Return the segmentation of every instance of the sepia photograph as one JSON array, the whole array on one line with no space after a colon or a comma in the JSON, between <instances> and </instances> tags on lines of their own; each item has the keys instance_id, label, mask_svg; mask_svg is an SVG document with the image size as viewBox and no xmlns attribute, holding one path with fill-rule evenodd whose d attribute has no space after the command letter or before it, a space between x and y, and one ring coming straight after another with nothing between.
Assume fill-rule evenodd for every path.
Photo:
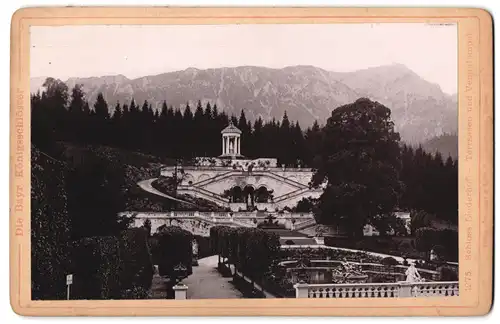
<instances>
[{"instance_id":1,"label":"sepia photograph","mask_svg":"<svg viewBox=\"0 0 500 324\"><path fill-rule=\"evenodd\" d=\"M302 298L364 298L459 297L458 54L457 23L386 23L283 24L87 25L30 26L29 31L29 82L31 121L31 234L31 300L237 299Z\"/></svg>"}]
</instances>

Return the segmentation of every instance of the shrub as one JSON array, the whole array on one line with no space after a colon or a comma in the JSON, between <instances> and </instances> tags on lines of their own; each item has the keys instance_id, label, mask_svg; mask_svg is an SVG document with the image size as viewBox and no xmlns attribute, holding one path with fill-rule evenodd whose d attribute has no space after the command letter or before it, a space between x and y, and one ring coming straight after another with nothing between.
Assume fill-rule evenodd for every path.
<instances>
[{"instance_id":1,"label":"shrub","mask_svg":"<svg viewBox=\"0 0 500 324\"><path fill-rule=\"evenodd\" d=\"M154 235L148 238L148 243L151 255L152 255L152 262L154 265L158 265L160 260L159 249L159 240L158 235Z\"/></svg>"},{"instance_id":2,"label":"shrub","mask_svg":"<svg viewBox=\"0 0 500 324\"><path fill-rule=\"evenodd\" d=\"M152 227L151 221L148 217L148 219L145 219L143 223L143 226L147 233L148 237L151 235L151 231Z\"/></svg>"},{"instance_id":3,"label":"shrub","mask_svg":"<svg viewBox=\"0 0 500 324\"><path fill-rule=\"evenodd\" d=\"M280 244L278 235L260 229L252 228L234 228L223 226L217 226L210 229L211 245L215 252L221 256L228 259L238 269L252 279L260 278L269 270L274 261L278 259L280 251Z\"/></svg>"},{"instance_id":4,"label":"shrub","mask_svg":"<svg viewBox=\"0 0 500 324\"><path fill-rule=\"evenodd\" d=\"M450 267L444 266L438 268L439 276L439 281L458 281L458 275L457 270Z\"/></svg>"},{"instance_id":5,"label":"shrub","mask_svg":"<svg viewBox=\"0 0 500 324\"><path fill-rule=\"evenodd\" d=\"M445 249L445 255L448 260L454 261L458 261L458 253L459 249L458 240L458 231L451 229L444 229L439 231L440 239L440 243Z\"/></svg>"},{"instance_id":6,"label":"shrub","mask_svg":"<svg viewBox=\"0 0 500 324\"><path fill-rule=\"evenodd\" d=\"M148 299L152 298L152 296L150 290L144 288L139 286L134 286L134 287L122 291L121 294L121 298L124 299Z\"/></svg>"},{"instance_id":7,"label":"shrub","mask_svg":"<svg viewBox=\"0 0 500 324\"><path fill-rule=\"evenodd\" d=\"M296 212L311 212L313 209L315 201L310 197L306 197L308 198L302 198L299 202L298 200L297 204L292 210Z\"/></svg>"},{"instance_id":8,"label":"shrub","mask_svg":"<svg viewBox=\"0 0 500 324\"><path fill-rule=\"evenodd\" d=\"M117 237L108 236L106 237L96 237L84 238L74 243L72 259L74 261L72 274L74 274L73 289L72 299L116 299L120 298L120 280L119 275L120 271L119 248L120 243Z\"/></svg>"},{"instance_id":9,"label":"shrub","mask_svg":"<svg viewBox=\"0 0 500 324\"><path fill-rule=\"evenodd\" d=\"M440 245L444 247L444 249L441 249L443 255L446 259L455 261L458 260L458 233L456 230L448 229L439 230L432 228L425 227L417 230L416 233L415 245L417 250L419 251L428 253L434 246Z\"/></svg>"},{"instance_id":10,"label":"shrub","mask_svg":"<svg viewBox=\"0 0 500 324\"><path fill-rule=\"evenodd\" d=\"M31 249L31 296L33 300L46 299L52 300L65 299L66 295L65 277L69 272L71 247L68 243L70 239L71 224L67 209L67 193L64 185L65 179L65 165L48 157L32 146L31 151Z\"/></svg>"},{"instance_id":11,"label":"shrub","mask_svg":"<svg viewBox=\"0 0 500 324\"><path fill-rule=\"evenodd\" d=\"M418 229L426 227L431 227L432 225L433 220L435 220L435 216L424 211L413 211L410 213L411 223L410 225L411 229L411 233L414 234Z\"/></svg>"},{"instance_id":12,"label":"shrub","mask_svg":"<svg viewBox=\"0 0 500 324\"><path fill-rule=\"evenodd\" d=\"M176 184L175 183L175 179L172 177L167 177L161 176L152 182L151 184L153 188L166 194L173 195L175 194L175 188Z\"/></svg>"},{"instance_id":13,"label":"shrub","mask_svg":"<svg viewBox=\"0 0 500 324\"><path fill-rule=\"evenodd\" d=\"M413 249L410 242L406 241L402 241L404 242L401 242L398 249L402 252L411 252Z\"/></svg>"},{"instance_id":14,"label":"shrub","mask_svg":"<svg viewBox=\"0 0 500 324\"><path fill-rule=\"evenodd\" d=\"M441 245L436 245L432 247L432 251L437 255L438 260L443 261L446 259L446 252L445 248Z\"/></svg>"},{"instance_id":15,"label":"shrub","mask_svg":"<svg viewBox=\"0 0 500 324\"><path fill-rule=\"evenodd\" d=\"M391 282L392 280L392 276L384 274L374 274L370 281L373 283L384 283Z\"/></svg>"},{"instance_id":16,"label":"shrub","mask_svg":"<svg viewBox=\"0 0 500 324\"><path fill-rule=\"evenodd\" d=\"M426 227L422 227L417 230L415 234L415 241L416 249L421 252L429 252L433 246L437 244L437 231L433 228Z\"/></svg>"},{"instance_id":17,"label":"shrub","mask_svg":"<svg viewBox=\"0 0 500 324\"><path fill-rule=\"evenodd\" d=\"M395 258L391 257L386 257L381 260L381 264L388 266L394 266L399 264L399 263Z\"/></svg>"},{"instance_id":18,"label":"shrub","mask_svg":"<svg viewBox=\"0 0 500 324\"><path fill-rule=\"evenodd\" d=\"M285 225L277 223L278 222L262 222L257 225L257 228L264 229L286 229Z\"/></svg>"},{"instance_id":19,"label":"shrub","mask_svg":"<svg viewBox=\"0 0 500 324\"><path fill-rule=\"evenodd\" d=\"M132 228L121 232L120 235L120 287L122 290L129 289L136 287L141 287L146 290L150 288L154 271L150 249L148 245L148 236L147 231L143 228Z\"/></svg>"},{"instance_id":20,"label":"shrub","mask_svg":"<svg viewBox=\"0 0 500 324\"><path fill-rule=\"evenodd\" d=\"M214 255L211 250L210 245L210 239L207 237L199 236L195 236L195 239L198 245L198 258L202 258Z\"/></svg>"},{"instance_id":21,"label":"shrub","mask_svg":"<svg viewBox=\"0 0 500 324\"><path fill-rule=\"evenodd\" d=\"M163 228L156 234L158 238L158 245L157 249L159 265L159 272L161 276L166 276L173 278L177 276L175 272L175 267L181 265L186 268L186 276L192 273L192 245L193 236L191 233L176 226L168 226Z\"/></svg>"}]
</instances>

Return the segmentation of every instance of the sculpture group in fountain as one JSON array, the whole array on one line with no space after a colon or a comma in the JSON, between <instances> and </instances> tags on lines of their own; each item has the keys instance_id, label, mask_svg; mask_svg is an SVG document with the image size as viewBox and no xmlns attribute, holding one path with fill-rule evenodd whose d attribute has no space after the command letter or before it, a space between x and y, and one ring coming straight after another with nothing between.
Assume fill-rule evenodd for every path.
<instances>
[{"instance_id":1,"label":"sculpture group in fountain","mask_svg":"<svg viewBox=\"0 0 500 324\"><path fill-rule=\"evenodd\" d=\"M365 281L368 277L362 270L360 266L347 261L345 257L341 263L342 268L334 269L332 274L334 279L337 283L355 283Z\"/></svg>"}]
</instances>

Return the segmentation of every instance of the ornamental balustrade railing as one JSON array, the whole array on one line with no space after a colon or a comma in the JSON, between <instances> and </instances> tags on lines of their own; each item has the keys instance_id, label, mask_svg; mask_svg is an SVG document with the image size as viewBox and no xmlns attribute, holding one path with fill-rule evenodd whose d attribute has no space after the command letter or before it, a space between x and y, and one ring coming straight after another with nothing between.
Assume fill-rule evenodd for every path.
<instances>
[{"instance_id":1,"label":"ornamental balustrade railing","mask_svg":"<svg viewBox=\"0 0 500 324\"><path fill-rule=\"evenodd\" d=\"M237 165L237 169L234 169L232 164L225 166L220 165L214 166L205 165L195 166L182 166L183 171L222 171L231 169L231 171L249 171L241 169L242 165ZM260 166L254 166L251 171L261 171L282 172L312 172L312 168L291 168ZM170 171L174 171L176 167L168 166L161 169L161 171L167 172ZM181 169L179 166L177 169Z\"/></svg>"},{"instance_id":2,"label":"ornamental balustrade railing","mask_svg":"<svg viewBox=\"0 0 500 324\"><path fill-rule=\"evenodd\" d=\"M310 172L313 170L310 168L306 168L276 167L258 166L254 166L252 171L266 171L281 172L285 171L296 172ZM235 171L243 171L241 168L233 169L233 165L231 164L226 166L191 166L181 166L184 171L192 170L226 170L231 169ZM161 171L171 171L175 170L175 166L168 166L161 169ZM178 169L181 169L179 166Z\"/></svg>"},{"instance_id":3,"label":"ornamental balustrade railing","mask_svg":"<svg viewBox=\"0 0 500 324\"><path fill-rule=\"evenodd\" d=\"M213 212L191 211L182 211L160 212L135 212L132 211L128 212L122 212L118 214L121 216L135 217L137 219L143 219L147 218L152 219L176 219L181 218L192 219L196 218L214 222L214 220L221 221L233 219L239 223L244 223L249 224L254 223L254 220L261 221L267 219L267 216L261 216L254 212ZM302 213L292 213L282 218L286 219L295 219L298 221L306 221L313 220L312 214ZM282 219L279 216L278 219Z\"/></svg>"},{"instance_id":4,"label":"ornamental balustrade railing","mask_svg":"<svg viewBox=\"0 0 500 324\"><path fill-rule=\"evenodd\" d=\"M385 283L368 283L346 284L313 284L299 283L294 285L296 292L296 298L387 298L410 297L450 297L459 295L459 285L457 281L452 282L407 282Z\"/></svg>"}]
</instances>

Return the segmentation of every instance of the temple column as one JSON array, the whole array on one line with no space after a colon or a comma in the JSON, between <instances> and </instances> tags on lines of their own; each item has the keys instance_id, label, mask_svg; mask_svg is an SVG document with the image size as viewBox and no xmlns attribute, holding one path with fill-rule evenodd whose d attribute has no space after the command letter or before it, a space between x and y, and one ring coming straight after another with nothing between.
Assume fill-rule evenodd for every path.
<instances>
[{"instance_id":1,"label":"temple column","mask_svg":"<svg viewBox=\"0 0 500 324\"><path fill-rule=\"evenodd\" d=\"M240 137L235 137L236 145L235 144L236 148L236 150L235 151L238 156L240 154L239 149L240 151L239 138Z\"/></svg>"},{"instance_id":2,"label":"temple column","mask_svg":"<svg viewBox=\"0 0 500 324\"><path fill-rule=\"evenodd\" d=\"M225 152L225 138L223 135L222 140L222 153L224 156Z\"/></svg>"}]
</instances>

